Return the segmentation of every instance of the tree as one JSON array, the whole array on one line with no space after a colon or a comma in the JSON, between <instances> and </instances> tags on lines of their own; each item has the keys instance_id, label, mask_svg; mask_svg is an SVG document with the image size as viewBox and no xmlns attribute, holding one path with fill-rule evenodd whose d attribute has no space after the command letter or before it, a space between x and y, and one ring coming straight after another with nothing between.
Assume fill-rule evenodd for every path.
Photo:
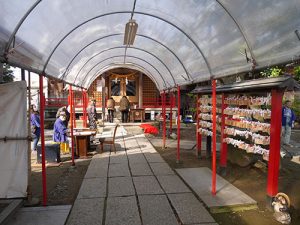
<instances>
[{"instance_id":1,"label":"tree","mask_svg":"<svg viewBox=\"0 0 300 225\"><path fill-rule=\"evenodd\" d=\"M6 64L3 64L3 78L2 82L0 78L0 82L4 83L13 82L14 80L13 69L12 71L10 65Z\"/></svg>"}]
</instances>

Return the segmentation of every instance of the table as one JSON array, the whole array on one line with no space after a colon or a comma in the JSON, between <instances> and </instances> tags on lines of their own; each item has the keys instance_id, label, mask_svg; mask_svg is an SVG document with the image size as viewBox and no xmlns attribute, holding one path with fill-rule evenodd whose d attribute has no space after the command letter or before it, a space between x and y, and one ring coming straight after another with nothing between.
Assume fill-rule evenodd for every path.
<instances>
[{"instance_id":1,"label":"table","mask_svg":"<svg viewBox=\"0 0 300 225\"><path fill-rule=\"evenodd\" d=\"M91 135L95 135L96 133L96 131L84 131L80 132L76 132L73 134L75 138L76 142L76 155L81 158L85 158L87 157L87 153L89 148L90 138Z\"/></svg>"},{"instance_id":2,"label":"table","mask_svg":"<svg viewBox=\"0 0 300 225\"><path fill-rule=\"evenodd\" d=\"M130 109L130 121L133 122L136 120L140 120L142 123L145 119L145 110L142 108L138 108L134 109Z\"/></svg>"}]
</instances>

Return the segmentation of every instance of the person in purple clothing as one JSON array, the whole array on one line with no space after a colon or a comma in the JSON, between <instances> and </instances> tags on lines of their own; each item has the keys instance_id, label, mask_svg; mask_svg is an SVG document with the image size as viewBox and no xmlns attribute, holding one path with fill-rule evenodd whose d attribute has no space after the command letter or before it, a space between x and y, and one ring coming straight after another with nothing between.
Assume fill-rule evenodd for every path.
<instances>
[{"instance_id":1,"label":"person in purple clothing","mask_svg":"<svg viewBox=\"0 0 300 225\"><path fill-rule=\"evenodd\" d=\"M65 124L66 118L66 114L63 112L61 112L59 117L56 120L54 124L54 126L53 141L57 143L57 162L60 162L60 143L64 143L67 142L67 128Z\"/></svg>"},{"instance_id":2,"label":"person in purple clothing","mask_svg":"<svg viewBox=\"0 0 300 225\"><path fill-rule=\"evenodd\" d=\"M31 146L32 150L36 152L37 150L37 146L40 136L40 120L39 113L36 108L32 108L31 110L31 114L30 118L31 122L31 134L33 142Z\"/></svg>"}]
</instances>

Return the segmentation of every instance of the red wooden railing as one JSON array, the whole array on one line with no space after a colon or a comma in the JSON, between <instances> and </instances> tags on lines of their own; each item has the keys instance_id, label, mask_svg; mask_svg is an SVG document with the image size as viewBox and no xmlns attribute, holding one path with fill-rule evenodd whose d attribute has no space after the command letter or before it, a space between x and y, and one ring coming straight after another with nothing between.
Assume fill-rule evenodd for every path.
<instances>
[{"instance_id":1,"label":"red wooden railing","mask_svg":"<svg viewBox=\"0 0 300 225\"><path fill-rule=\"evenodd\" d=\"M47 107L58 107L67 106L68 104L68 99L67 97L65 98L46 98L45 105ZM143 98L143 108L161 108L162 106L162 98L160 97L156 97L158 98ZM166 100L165 104L167 108L174 107L175 105L175 98L171 98L166 96ZM83 99L81 98L74 98L74 106L77 108L82 108L83 106ZM100 99L96 99L96 106L98 107L102 107L102 100ZM87 99L87 102L89 102L89 99Z\"/></svg>"}]
</instances>

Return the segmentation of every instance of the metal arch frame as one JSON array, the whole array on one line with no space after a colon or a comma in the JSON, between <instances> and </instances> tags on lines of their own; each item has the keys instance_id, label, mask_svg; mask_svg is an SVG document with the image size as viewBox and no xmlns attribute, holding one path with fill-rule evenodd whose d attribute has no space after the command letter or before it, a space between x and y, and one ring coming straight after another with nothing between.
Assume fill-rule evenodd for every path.
<instances>
[{"instance_id":1,"label":"metal arch frame","mask_svg":"<svg viewBox=\"0 0 300 225\"><path fill-rule=\"evenodd\" d=\"M70 66L77 56L85 49L94 43L105 38L112 37L116 36L123 35L123 33L115 33L117 34L112 34L104 36L95 40L91 42L85 46L75 54L75 55L71 60L66 68L66 69L63 75L60 79L64 79L66 74L67 73ZM152 38L145 35L136 34L136 36L139 36L144 38L149 39L159 44L164 47L169 51L171 52L173 56L177 59L183 68L187 76L188 76L188 73L186 68L182 62L174 52L165 45L162 43ZM79 71L76 76L76 78L82 69L94 56L93 56L85 63L84 64Z\"/></svg>"},{"instance_id":2,"label":"metal arch frame","mask_svg":"<svg viewBox=\"0 0 300 225\"><path fill-rule=\"evenodd\" d=\"M42 0L37 0L27 11L23 17L21 19L16 26L14 30L10 36L10 37L5 48L4 54L6 55L8 53L9 49L10 46L13 41L14 38L19 29L22 25L23 23L29 15Z\"/></svg>"},{"instance_id":3,"label":"metal arch frame","mask_svg":"<svg viewBox=\"0 0 300 225\"><path fill-rule=\"evenodd\" d=\"M109 59L115 58L118 57L124 57L124 55L114 55L116 56L112 56L104 59L97 63L88 71L86 75L83 79L81 83L81 87L83 83L86 80L87 76L91 71L92 70L98 65L103 62ZM127 55L128 57L137 59L142 61L148 64L159 74L161 78L164 83L165 88L166 86L166 82L165 80L159 71L150 63L145 60L138 57L134 56ZM169 83L168 84L171 86Z\"/></svg>"},{"instance_id":4,"label":"metal arch frame","mask_svg":"<svg viewBox=\"0 0 300 225\"><path fill-rule=\"evenodd\" d=\"M16 34L23 23L29 15L42 0L37 0L30 8L25 14L19 22L10 36L10 37L7 43L4 53L4 57L6 58L5 54L6 55L11 44ZM252 59L255 60L254 54L250 45L249 41L246 37L246 35L240 25L234 17L224 5L218 0L216 0L216 1L232 19L238 28L244 39L250 52ZM189 36L187 36L197 48L200 52L208 68L210 75L212 75L210 66L207 61L199 47ZM44 66L43 71L44 72L47 65L50 59L50 58L58 46L57 46L48 58ZM160 19L172 25L175 25L168 21L158 17L154 16L155 18ZM90 19L91 20L86 21L82 24L80 26L90 21L99 17L100 17L99 15L98 17ZM127 12L123 11L124 12L113 12L113 14L122 13L127 13ZM154 15L146 14L146 12L144 15L152 16ZM178 29L182 32L183 31L176 26L174 26ZM137 12L134 13L141 14L143 13ZM109 14L103 14L102 16L107 15ZM63 40L57 44L59 45ZM187 76L190 77L188 73L187 72ZM66 35L68 35L73 31L73 29L71 32ZM132 14L132 12L128 11L128 12ZM184 34L186 35L185 31ZM77 28L78 27L74 28L77 29Z\"/></svg>"},{"instance_id":5,"label":"metal arch frame","mask_svg":"<svg viewBox=\"0 0 300 225\"><path fill-rule=\"evenodd\" d=\"M175 86L176 84L175 80L170 70L166 64L159 58L155 55L150 52L149 52L146 50L140 48L132 47L128 47L128 49L134 49L139 50L145 52L149 54L155 58L164 65L164 66L168 71L170 74L173 80L174 84ZM93 56L92 58L96 58L94 57L98 56L104 52L105 52L115 49L124 49L127 47L125 46L115 46L117 47L113 47L105 49L98 53ZM77 74L73 82L75 83L76 80L78 76L78 74Z\"/></svg>"},{"instance_id":6,"label":"metal arch frame","mask_svg":"<svg viewBox=\"0 0 300 225\"><path fill-rule=\"evenodd\" d=\"M121 64L119 65L115 63L111 63L105 66L100 70L96 72L93 76L93 77L92 81L88 83L88 87L90 86L93 81L99 76L94 76L100 73L102 74L112 69L118 68L122 67L136 70L141 72L148 76L156 86L159 90L159 86L156 80L148 70L142 66L139 65L134 63L128 64Z\"/></svg>"},{"instance_id":7,"label":"metal arch frame","mask_svg":"<svg viewBox=\"0 0 300 225\"><path fill-rule=\"evenodd\" d=\"M216 1L230 17L233 21L237 27L244 39L249 50L250 54L252 58L252 60L254 60L256 62L254 54L250 45L250 43L248 39L247 40L246 35L243 30L240 24L239 24L235 18L229 11L220 1L221 0L216 0Z\"/></svg>"},{"instance_id":8,"label":"metal arch frame","mask_svg":"<svg viewBox=\"0 0 300 225\"><path fill-rule=\"evenodd\" d=\"M44 65L43 72L45 72L45 70L52 56L60 44L75 30L85 24L91 21L101 17L108 16L116 14L131 14L131 11L119 11L117 12L113 12L107 13L100 15L96 16L85 21L75 27L70 31L59 41L51 52L46 61ZM152 17L165 22L172 26L176 28L188 38L196 48L199 52L204 60L208 70L211 77L213 76L212 74L210 65L207 60L199 46L196 43L188 34L176 25L165 19L155 15L149 13L139 12L136 11L133 13L138 14ZM188 73L188 77L192 80L190 76Z\"/></svg>"}]
</instances>

